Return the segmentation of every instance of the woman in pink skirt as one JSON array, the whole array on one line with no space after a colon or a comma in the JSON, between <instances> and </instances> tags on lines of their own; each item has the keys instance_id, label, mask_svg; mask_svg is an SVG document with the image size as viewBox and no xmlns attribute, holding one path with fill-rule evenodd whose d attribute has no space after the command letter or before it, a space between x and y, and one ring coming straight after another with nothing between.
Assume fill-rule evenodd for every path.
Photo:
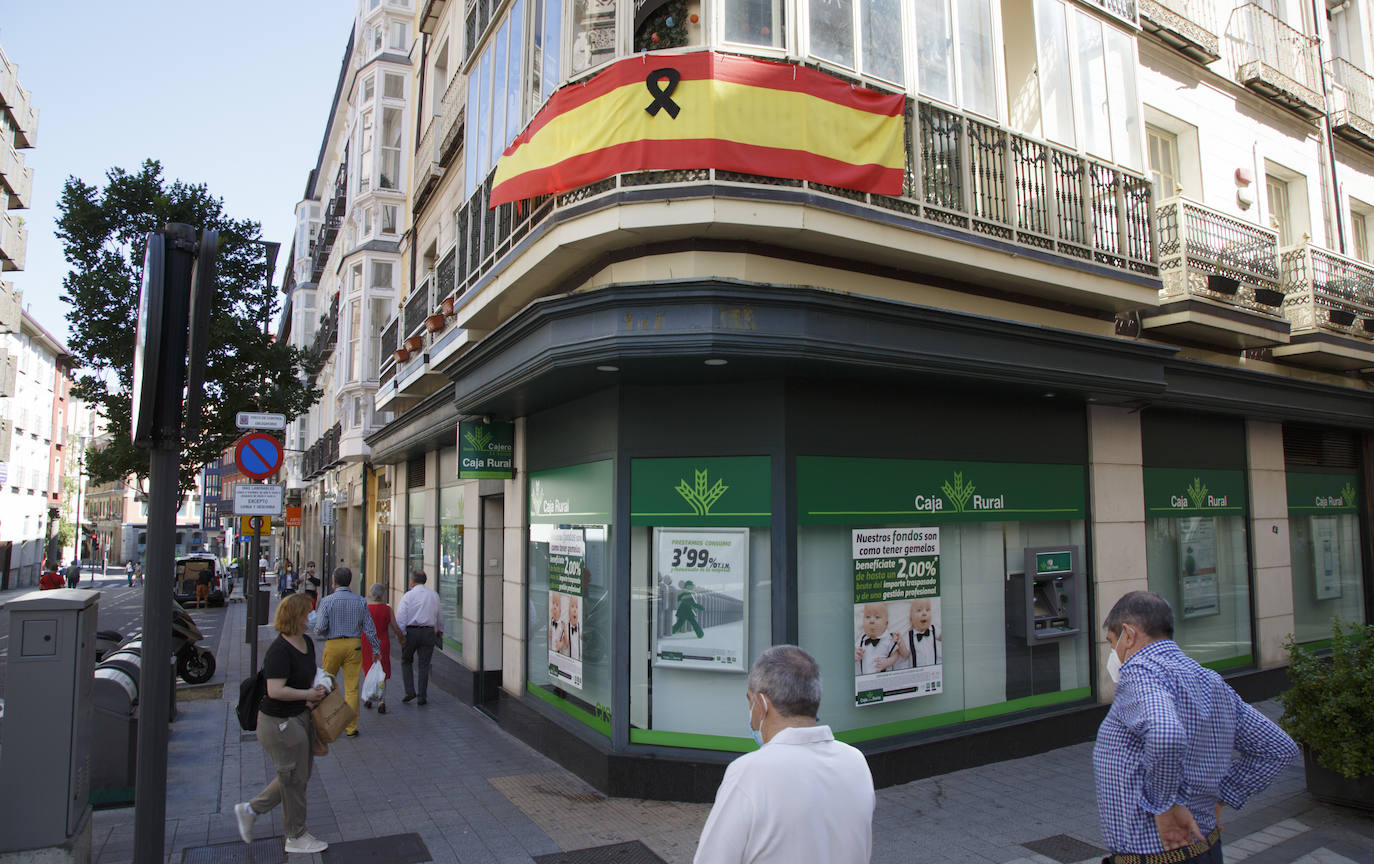
<instances>
[{"instance_id":1,"label":"woman in pink skirt","mask_svg":"<svg viewBox=\"0 0 1374 864\"><path fill-rule=\"evenodd\" d=\"M381 583L374 583L369 589L368 610L371 616L378 636L380 659L386 680L391 677L390 649L390 633L395 633L400 644L404 645L405 637L396 624L392 611L385 601L386 587ZM367 640L362 640L362 666L364 676L373 663L371 647ZM377 709L379 714L386 714L384 697L377 700ZM364 702L364 706L369 709L373 707L373 700L369 699Z\"/></svg>"}]
</instances>

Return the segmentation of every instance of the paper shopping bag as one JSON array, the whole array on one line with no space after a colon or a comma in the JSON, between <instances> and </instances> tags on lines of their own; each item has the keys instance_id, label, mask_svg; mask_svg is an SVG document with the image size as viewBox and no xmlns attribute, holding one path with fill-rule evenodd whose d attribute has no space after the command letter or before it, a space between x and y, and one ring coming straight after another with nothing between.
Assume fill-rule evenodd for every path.
<instances>
[{"instance_id":1,"label":"paper shopping bag","mask_svg":"<svg viewBox=\"0 0 1374 864\"><path fill-rule=\"evenodd\" d=\"M356 712L346 703L340 690L334 689L312 711L319 739L326 744L331 743L344 733L345 727L356 719Z\"/></svg>"}]
</instances>

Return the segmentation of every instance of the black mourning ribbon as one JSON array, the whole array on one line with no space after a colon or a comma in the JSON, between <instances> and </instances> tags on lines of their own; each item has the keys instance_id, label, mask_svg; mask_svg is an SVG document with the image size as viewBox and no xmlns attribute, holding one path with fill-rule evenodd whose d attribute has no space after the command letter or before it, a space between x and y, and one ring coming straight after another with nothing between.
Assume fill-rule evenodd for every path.
<instances>
[{"instance_id":1,"label":"black mourning ribbon","mask_svg":"<svg viewBox=\"0 0 1374 864\"><path fill-rule=\"evenodd\" d=\"M646 86L654 100L645 110L652 116L656 116L660 109L666 109L670 117L675 119L681 110L680 106L670 98L680 82L681 75L677 69L670 67L664 67L650 72L645 80ZM665 87L662 82L665 77L668 80Z\"/></svg>"}]
</instances>

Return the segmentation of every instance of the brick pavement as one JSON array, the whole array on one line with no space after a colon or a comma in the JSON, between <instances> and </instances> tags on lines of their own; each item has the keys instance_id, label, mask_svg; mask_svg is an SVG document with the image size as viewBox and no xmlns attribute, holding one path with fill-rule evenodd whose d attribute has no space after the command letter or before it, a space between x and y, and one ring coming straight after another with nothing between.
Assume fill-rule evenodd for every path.
<instances>
[{"instance_id":1,"label":"brick pavement","mask_svg":"<svg viewBox=\"0 0 1374 864\"><path fill-rule=\"evenodd\" d=\"M492 721L441 690L432 687L429 706L401 705L397 657L388 715L365 712L359 738L339 740L316 766L310 785L309 829L330 843L412 832L421 836L434 862L531 862L535 856L637 839L670 864L690 863L707 805L606 798L547 758L501 731ZM970 864L1064 864L1097 860L1084 850L1101 846L1092 791L1090 744L1080 744L1032 757L991 764L878 791L873 862L966 862ZM237 840L232 805L250 797L268 779L272 766L252 734L239 730L232 709L247 662L248 646L241 644L243 605L234 604L224 625L216 681L227 682L220 701L185 701L171 735L166 844L168 864L181 864L188 850ZM1344 864L1374 861L1374 816L1317 804L1305 791L1301 766L1294 766L1241 813L1226 812L1227 860L1254 864ZM133 809L98 811L93 845L96 864L124 864L132 859ZM280 809L258 821L256 837L282 836ZM262 629L264 648L271 630ZM1278 706L1264 703L1271 716Z\"/></svg>"}]
</instances>

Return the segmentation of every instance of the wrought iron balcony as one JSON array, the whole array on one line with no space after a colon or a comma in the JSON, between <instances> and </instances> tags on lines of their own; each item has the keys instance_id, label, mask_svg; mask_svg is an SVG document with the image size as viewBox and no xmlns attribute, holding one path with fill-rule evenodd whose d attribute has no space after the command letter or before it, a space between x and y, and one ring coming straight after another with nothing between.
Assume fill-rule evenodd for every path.
<instances>
[{"instance_id":1,"label":"wrought iron balcony","mask_svg":"<svg viewBox=\"0 0 1374 864\"><path fill-rule=\"evenodd\" d=\"M329 312L321 318L320 326L315 335L312 346L312 350L320 359L322 363L331 353L337 341L339 316L339 295L335 294L331 302Z\"/></svg>"},{"instance_id":2,"label":"wrought iron balcony","mask_svg":"<svg viewBox=\"0 0 1374 864\"><path fill-rule=\"evenodd\" d=\"M1217 34L1215 8L1212 0L1139 0L1140 26L1184 54L1204 64L1219 60L1219 38Z\"/></svg>"},{"instance_id":3,"label":"wrought iron balcony","mask_svg":"<svg viewBox=\"0 0 1374 864\"><path fill-rule=\"evenodd\" d=\"M436 136L438 140L439 158L441 165L446 166L458 150L463 136L466 94L466 77L454 74L441 100L440 110L437 123L438 131Z\"/></svg>"},{"instance_id":4,"label":"wrought iron balcony","mask_svg":"<svg viewBox=\"0 0 1374 864\"><path fill-rule=\"evenodd\" d=\"M1364 148L1374 150L1374 79L1363 70L1346 60L1337 58L1328 62L1326 67L1331 85L1331 118L1334 132Z\"/></svg>"},{"instance_id":5,"label":"wrought iron balcony","mask_svg":"<svg viewBox=\"0 0 1374 864\"><path fill-rule=\"evenodd\" d=\"M405 301L403 315L403 331L406 339L423 335L424 331L425 319L431 314L434 307L432 292L434 280L432 274L423 280Z\"/></svg>"},{"instance_id":6,"label":"wrought iron balcony","mask_svg":"<svg viewBox=\"0 0 1374 864\"><path fill-rule=\"evenodd\" d=\"M1233 9L1227 30L1227 37L1235 44L1238 81L1308 119L1316 119L1325 113L1325 102L1321 88L1316 40L1293 28L1257 4L1251 3Z\"/></svg>"},{"instance_id":7,"label":"wrought iron balcony","mask_svg":"<svg viewBox=\"0 0 1374 864\"><path fill-rule=\"evenodd\" d=\"M1283 307L1295 333L1317 330L1326 330L1374 343L1374 269L1371 265L1322 248L1309 241L1283 250L1281 256L1282 283L1285 296Z\"/></svg>"},{"instance_id":8,"label":"wrought iron balcony","mask_svg":"<svg viewBox=\"0 0 1374 864\"><path fill-rule=\"evenodd\" d=\"M443 169L440 165L438 143L436 129L438 117L431 117L416 147L414 155L413 176L414 202L412 206L412 213L418 213L422 210L443 174Z\"/></svg>"}]
</instances>

